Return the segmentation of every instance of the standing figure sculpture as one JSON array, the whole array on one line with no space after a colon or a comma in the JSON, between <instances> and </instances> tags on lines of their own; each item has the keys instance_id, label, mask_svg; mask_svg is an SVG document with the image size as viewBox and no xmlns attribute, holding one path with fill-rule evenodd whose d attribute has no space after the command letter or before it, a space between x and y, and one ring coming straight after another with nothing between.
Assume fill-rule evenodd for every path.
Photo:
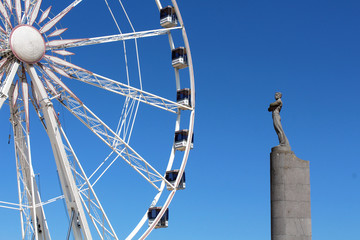
<instances>
[{"instance_id":1,"label":"standing figure sculpture","mask_svg":"<svg viewBox=\"0 0 360 240\"><path fill-rule=\"evenodd\" d=\"M290 149L290 146L287 138L282 127L281 122L280 112L282 107L282 101L281 99L282 95L280 92L276 92L275 95L275 97L276 101L270 104L269 108L268 109L269 112L272 112L272 115L274 128L278 136L279 141L279 145L277 146L289 147Z\"/></svg>"}]
</instances>

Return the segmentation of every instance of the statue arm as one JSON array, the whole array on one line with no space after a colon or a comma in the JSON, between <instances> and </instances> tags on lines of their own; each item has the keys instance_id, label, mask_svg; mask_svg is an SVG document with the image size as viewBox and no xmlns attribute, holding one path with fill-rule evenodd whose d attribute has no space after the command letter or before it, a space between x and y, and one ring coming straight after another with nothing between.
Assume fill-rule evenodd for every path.
<instances>
[{"instance_id":1,"label":"statue arm","mask_svg":"<svg viewBox=\"0 0 360 240\"><path fill-rule=\"evenodd\" d=\"M276 100L275 102L271 103L268 109L269 112L275 110L277 107L282 105L282 103L281 99Z\"/></svg>"}]
</instances>

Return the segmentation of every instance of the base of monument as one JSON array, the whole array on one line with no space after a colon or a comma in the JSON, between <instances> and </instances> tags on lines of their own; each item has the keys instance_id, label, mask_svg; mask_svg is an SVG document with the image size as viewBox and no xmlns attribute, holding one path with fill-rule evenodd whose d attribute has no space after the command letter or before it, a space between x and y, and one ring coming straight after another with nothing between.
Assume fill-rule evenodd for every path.
<instances>
[{"instance_id":1,"label":"base of monument","mask_svg":"<svg viewBox=\"0 0 360 240\"><path fill-rule=\"evenodd\" d=\"M305 161L300 159L295 156L290 147L284 146L277 146L273 148L270 157L271 173L271 240L311 240L312 235L311 224L310 182L310 178L309 161Z\"/></svg>"},{"instance_id":2,"label":"base of monument","mask_svg":"<svg viewBox=\"0 0 360 240\"><path fill-rule=\"evenodd\" d=\"M288 145L278 145L276 146L271 149L273 151L271 152L278 151L282 151L291 152L291 147Z\"/></svg>"}]
</instances>

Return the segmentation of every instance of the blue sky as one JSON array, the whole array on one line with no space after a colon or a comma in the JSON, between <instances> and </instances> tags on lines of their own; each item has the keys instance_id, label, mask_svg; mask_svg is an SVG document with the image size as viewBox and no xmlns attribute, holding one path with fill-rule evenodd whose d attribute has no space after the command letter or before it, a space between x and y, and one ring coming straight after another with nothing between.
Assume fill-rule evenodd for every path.
<instances>
[{"instance_id":1,"label":"blue sky","mask_svg":"<svg viewBox=\"0 0 360 240\"><path fill-rule=\"evenodd\" d=\"M273 101L276 90L283 92L282 124L293 151L299 158L310 161L313 240L359 240L360 188L360 150L359 145L360 127L359 88L360 66L359 2L353 0L279 1L210 1L178 1L188 34L194 63L196 90L195 146L190 155L186 171L187 189L177 192L170 206L169 228L154 231L148 239L230 239L265 240L270 239L270 169L269 155L272 147L277 145L277 139L267 107ZM95 188L112 222L122 239L128 234L145 211L154 193L125 163L119 162ZM172 141L175 117L141 104L131 141L143 155L159 166L168 158ZM145 90L170 98L174 95L175 84L166 80L174 77L168 61L169 49L166 37L139 40L139 49ZM63 34L65 38L93 37L117 33L103 1L84 0L61 21L62 26L70 29ZM43 198L48 199L60 195L55 166L47 138L33 111L31 118L31 137L35 172L40 173L40 182ZM60 106L55 104L61 120L78 156L89 173L97 163L101 162L109 151L84 127ZM71 61L92 71L115 79L124 75L121 43L77 50ZM114 128L121 111L122 97L107 94L90 86L63 80L88 106ZM9 127L7 106L3 106L0 117L1 129L0 144L3 166L0 171L2 183L0 200L17 202L15 163L13 159L13 143L7 144ZM154 1L146 1L125 3L136 30L145 30L157 25L158 15ZM62 201L45 207L53 239L62 239L67 229L66 216ZM0 239L19 239L19 217L17 211L0 209L1 215L9 216L0 220ZM59 3L44 1L42 10L52 4L54 15L71 2L67 0ZM132 76L135 76L133 48L129 43L129 56ZM61 224L55 224L61 218Z\"/></svg>"}]
</instances>

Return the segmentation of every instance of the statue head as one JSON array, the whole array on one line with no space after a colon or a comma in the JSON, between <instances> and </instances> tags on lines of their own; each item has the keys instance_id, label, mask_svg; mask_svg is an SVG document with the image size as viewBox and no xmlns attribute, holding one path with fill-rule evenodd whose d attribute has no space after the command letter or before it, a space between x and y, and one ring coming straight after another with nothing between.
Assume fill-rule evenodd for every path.
<instances>
[{"instance_id":1,"label":"statue head","mask_svg":"<svg viewBox=\"0 0 360 240\"><path fill-rule=\"evenodd\" d=\"M282 97L282 93L280 92L276 92L275 95L275 99L277 100L281 98Z\"/></svg>"}]
</instances>

